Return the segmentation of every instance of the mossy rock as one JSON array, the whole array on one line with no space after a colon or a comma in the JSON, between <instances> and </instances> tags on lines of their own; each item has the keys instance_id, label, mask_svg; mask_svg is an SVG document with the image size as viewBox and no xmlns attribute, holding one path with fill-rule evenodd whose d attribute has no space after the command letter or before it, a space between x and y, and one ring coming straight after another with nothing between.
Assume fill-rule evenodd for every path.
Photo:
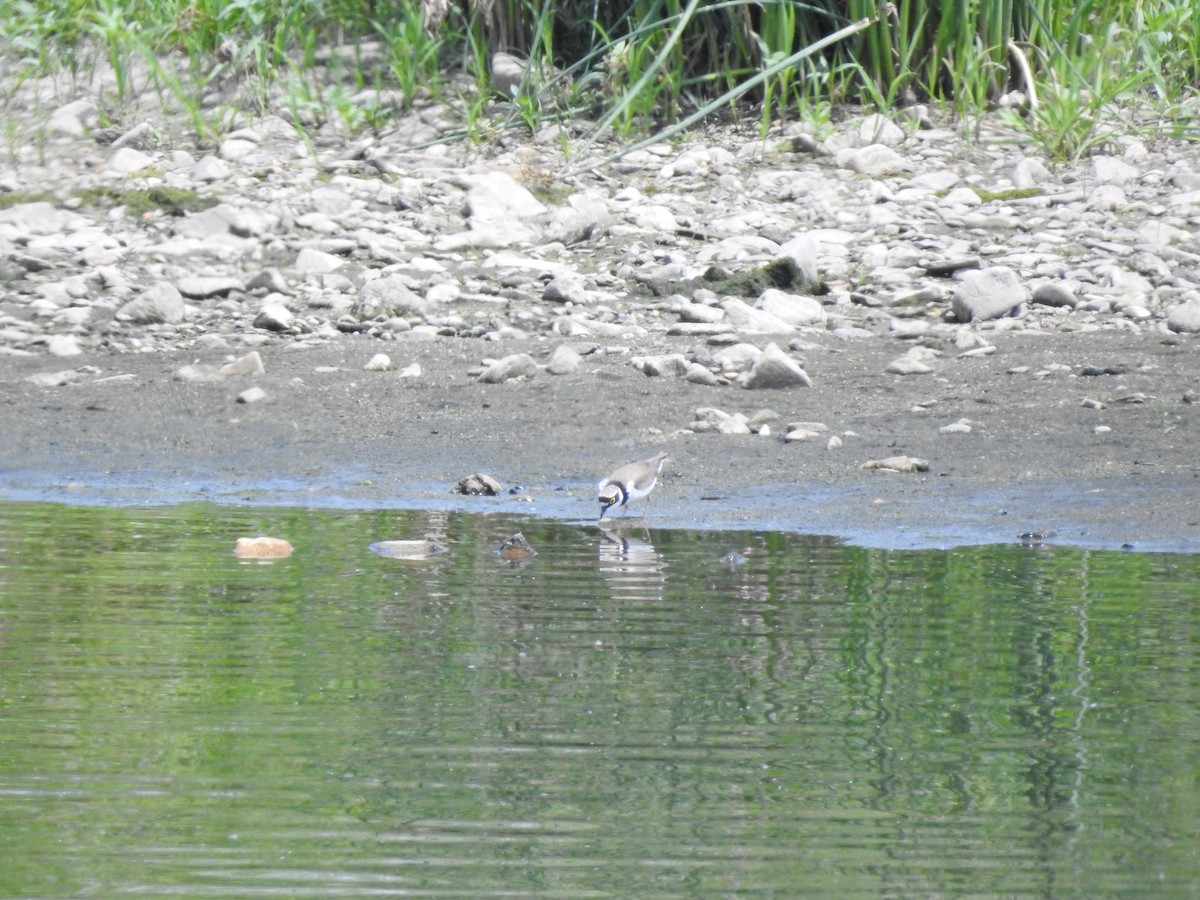
<instances>
[{"instance_id":1,"label":"mossy rock","mask_svg":"<svg viewBox=\"0 0 1200 900\"><path fill-rule=\"evenodd\" d=\"M753 270L744 273L730 274L723 269L711 268L704 275L705 286L717 293L748 297L756 297L769 288L793 292L818 293L823 291L821 285L809 283L798 264L789 257L782 257Z\"/></svg>"}]
</instances>

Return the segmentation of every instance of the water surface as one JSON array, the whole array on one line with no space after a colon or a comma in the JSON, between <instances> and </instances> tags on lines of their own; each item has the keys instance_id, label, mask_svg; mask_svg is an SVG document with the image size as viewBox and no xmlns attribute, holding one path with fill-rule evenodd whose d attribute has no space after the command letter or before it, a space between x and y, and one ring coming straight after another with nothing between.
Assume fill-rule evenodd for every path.
<instances>
[{"instance_id":1,"label":"water surface","mask_svg":"<svg viewBox=\"0 0 1200 900\"><path fill-rule=\"evenodd\" d=\"M0 895L683 897L708 896L1197 896L1200 879L1200 557L998 545L935 551L870 550L794 534L627 529L609 537L592 527L453 512L373 512L212 506L114 508L0 502ZM437 535L450 551L426 561L378 558L366 549L372 541ZM284 536L296 553L271 563L239 561L231 552L238 535ZM493 549L519 529L540 552L521 564L499 559Z\"/></svg>"}]
</instances>

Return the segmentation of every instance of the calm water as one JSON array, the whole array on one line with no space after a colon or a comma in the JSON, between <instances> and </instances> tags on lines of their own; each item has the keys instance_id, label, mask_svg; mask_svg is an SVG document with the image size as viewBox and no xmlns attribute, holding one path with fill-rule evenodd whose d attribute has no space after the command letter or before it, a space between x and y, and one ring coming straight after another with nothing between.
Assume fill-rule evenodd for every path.
<instances>
[{"instance_id":1,"label":"calm water","mask_svg":"<svg viewBox=\"0 0 1200 900\"><path fill-rule=\"evenodd\" d=\"M195 507L120 509L0 503L0 895L595 897L1197 896L1200 892L1200 557L1003 546L920 552L861 550L798 535L634 530L618 543L587 527L457 514ZM441 535L451 551L428 562L380 558L366 550L373 540ZM264 533L290 539L295 555L266 565L234 559L236 537ZM514 565L492 551L520 529L540 554Z\"/></svg>"}]
</instances>

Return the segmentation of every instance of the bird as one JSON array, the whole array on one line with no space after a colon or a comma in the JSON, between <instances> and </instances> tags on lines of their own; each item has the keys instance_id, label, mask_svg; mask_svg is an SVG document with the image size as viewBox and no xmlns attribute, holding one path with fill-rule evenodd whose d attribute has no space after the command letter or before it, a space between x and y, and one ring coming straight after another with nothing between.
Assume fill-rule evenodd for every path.
<instances>
[{"instance_id":1,"label":"bird","mask_svg":"<svg viewBox=\"0 0 1200 900\"><path fill-rule=\"evenodd\" d=\"M626 507L629 503L647 497L654 488L668 454L664 452L648 459L627 464L620 467L599 483L600 519L614 506Z\"/></svg>"}]
</instances>

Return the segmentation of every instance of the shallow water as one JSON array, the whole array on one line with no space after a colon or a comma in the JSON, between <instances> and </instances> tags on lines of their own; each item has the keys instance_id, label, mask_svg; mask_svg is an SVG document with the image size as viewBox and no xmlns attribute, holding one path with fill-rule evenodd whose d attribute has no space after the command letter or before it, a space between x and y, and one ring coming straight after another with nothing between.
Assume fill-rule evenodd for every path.
<instances>
[{"instance_id":1,"label":"shallow water","mask_svg":"<svg viewBox=\"0 0 1200 900\"><path fill-rule=\"evenodd\" d=\"M1200 881L1200 557L1009 545L934 551L867 550L792 534L631 529L615 540L590 527L451 512L376 512L208 506L116 508L0 502L0 895L382 896L659 897L720 896L1196 896ZM429 561L380 558L366 549L371 542L431 534L450 549ZM286 537L296 553L271 563L239 561L231 552L238 535ZM540 553L516 564L492 551L519 529Z\"/></svg>"}]
</instances>

